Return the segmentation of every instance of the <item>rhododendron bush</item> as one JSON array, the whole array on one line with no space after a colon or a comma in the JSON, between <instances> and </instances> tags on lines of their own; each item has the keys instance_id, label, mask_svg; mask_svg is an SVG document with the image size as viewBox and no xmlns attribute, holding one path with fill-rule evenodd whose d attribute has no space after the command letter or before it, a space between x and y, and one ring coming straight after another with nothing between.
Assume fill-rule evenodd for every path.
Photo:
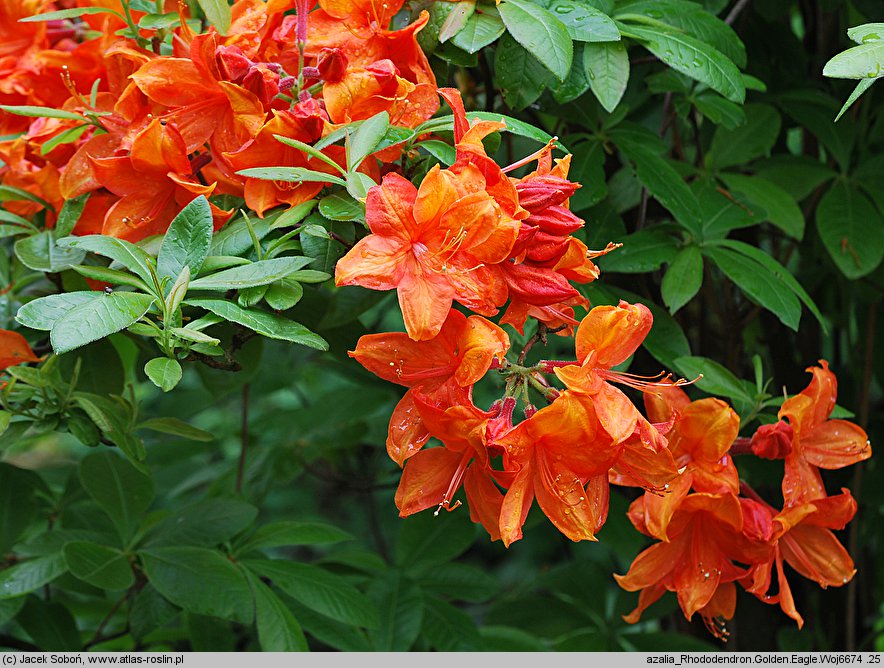
<instances>
[{"instance_id":1,"label":"rhododendron bush","mask_svg":"<svg viewBox=\"0 0 884 668\"><path fill-rule=\"evenodd\" d=\"M56 650L432 650L883 649L880 555L881 482L872 451L884 372L878 352L884 225L880 183L884 134L869 88L884 58L872 23L841 33L839 23L877 20L875 4L666 0L318 0L4 0L0 5L0 333L0 648ZM821 78L824 59L826 76L860 80L853 93Z\"/></svg>"}]
</instances>

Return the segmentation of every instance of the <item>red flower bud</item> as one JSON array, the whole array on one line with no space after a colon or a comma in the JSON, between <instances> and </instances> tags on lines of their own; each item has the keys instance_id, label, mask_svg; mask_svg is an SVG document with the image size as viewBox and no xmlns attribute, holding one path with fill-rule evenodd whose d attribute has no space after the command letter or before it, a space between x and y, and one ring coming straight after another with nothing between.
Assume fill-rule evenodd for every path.
<instances>
[{"instance_id":1,"label":"red flower bud","mask_svg":"<svg viewBox=\"0 0 884 668\"><path fill-rule=\"evenodd\" d=\"M317 66L321 79L328 82L336 82L341 80L345 74L348 64L348 60L343 50L336 48L325 48L320 51L318 59Z\"/></svg>"},{"instance_id":2,"label":"red flower bud","mask_svg":"<svg viewBox=\"0 0 884 668\"><path fill-rule=\"evenodd\" d=\"M233 46L220 46L216 49L215 56L216 60L221 73L225 79L238 84L247 75L254 64L250 59L245 56L239 47Z\"/></svg>"},{"instance_id":3,"label":"red flower bud","mask_svg":"<svg viewBox=\"0 0 884 668\"><path fill-rule=\"evenodd\" d=\"M522 207L533 213L537 212L547 207L561 204L575 193L579 185L568 180L551 174L546 174L530 178L515 185L519 195L519 202Z\"/></svg>"},{"instance_id":4,"label":"red flower bud","mask_svg":"<svg viewBox=\"0 0 884 668\"><path fill-rule=\"evenodd\" d=\"M542 231L538 231L535 236L527 251L526 258L532 262L541 263L554 263L560 259L567 249L569 241L567 237L559 236L555 236Z\"/></svg>"},{"instance_id":5,"label":"red flower bud","mask_svg":"<svg viewBox=\"0 0 884 668\"><path fill-rule=\"evenodd\" d=\"M761 503L752 499L741 498L739 499L742 510L743 518L743 534L752 540L762 542L766 542L770 540L773 532L773 516L771 511L768 507Z\"/></svg>"},{"instance_id":6,"label":"red flower bud","mask_svg":"<svg viewBox=\"0 0 884 668\"><path fill-rule=\"evenodd\" d=\"M751 439L751 448L753 453L760 457L768 459L784 459L792 450L793 427L786 422L780 421L773 424L761 425Z\"/></svg>"},{"instance_id":7,"label":"red flower bud","mask_svg":"<svg viewBox=\"0 0 884 668\"><path fill-rule=\"evenodd\" d=\"M571 234L584 225L584 221L569 210L562 206L558 205L552 205L530 215L525 222L531 225L535 225L545 232L553 235L564 236Z\"/></svg>"},{"instance_id":8,"label":"red flower bud","mask_svg":"<svg viewBox=\"0 0 884 668\"><path fill-rule=\"evenodd\" d=\"M274 73L262 66L255 66L244 77L242 83L243 87L256 95L265 108L269 107L271 102L279 93L279 75Z\"/></svg>"}]
</instances>

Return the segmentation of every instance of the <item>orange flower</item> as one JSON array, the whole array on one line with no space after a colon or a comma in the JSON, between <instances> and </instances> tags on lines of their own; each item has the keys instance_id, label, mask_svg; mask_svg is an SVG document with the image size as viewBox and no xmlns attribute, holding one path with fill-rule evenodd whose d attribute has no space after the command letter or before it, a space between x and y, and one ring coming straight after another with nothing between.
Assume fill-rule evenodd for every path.
<instances>
[{"instance_id":1,"label":"orange flower","mask_svg":"<svg viewBox=\"0 0 884 668\"><path fill-rule=\"evenodd\" d=\"M636 408L624 393L608 381L614 381L642 389L649 387L648 383L629 375L612 371L611 368L623 362L631 356L642 342L650 330L653 320L651 312L642 304L631 305L622 300L618 306L599 306L592 309L579 325L575 340L578 365L563 366L555 369L556 374L568 388L592 404L603 429L619 444L633 434L639 421L643 419Z\"/></svg>"},{"instance_id":2,"label":"orange flower","mask_svg":"<svg viewBox=\"0 0 884 668\"><path fill-rule=\"evenodd\" d=\"M718 495L697 493L685 497L676 510L669 525L669 541L654 544L636 557L625 576L615 575L618 584L628 591L641 591L637 608L623 618L629 623L637 622L644 610L668 591L676 592L681 609L688 620L698 612L712 633L719 637L727 637L722 620L732 617L735 604L735 587L733 583L745 575L746 571L733 562L748 564L764 561L771 550L763 543L751 541L742 534L743 516L738 498L733 494ZM638 530L647 533L644 505L651 494L647 493L630 506L629 517Z\"/></svg>"},{"instance_id":3,"label":"orange flower","mask_svg":"<svg viewBox=\"0 0 884 668\"><path fill-rule=\"evenodd\" d=\"M801 575L820 584L823 588L847 583L855 573L852 559L830 529L843 529L856 513L857 505L848 490L842 488L842 494L822 498L801 505L788 507L774 516L775 510L759 499L741 499L745 513L754 515L753 531L743 531L752 537L767 540L773 547L773 554L765 561L755 564L742 581L747 590L766 603L779 604L782 610L802 628L803 619L796 609L784 568L784 561ZM776 568L778 593L769 596L773 568Z\"/></svg>"},{"instance_id":4,"label":"orange flower","mask_svg":"<svg viewBox=\"0 0 884 668\"><path fill-rule=\"evenodd\" d=\"M607 472L623 448L599 427L592 406L578 400L573 393L564 391L548 406L538 411L495 442L505 449L506 468L514 475L504 498L500 519L500 533L506 547L522 537L522 527L535 497L542 510L559 531L572 540L595 540L594 535L604 523L607 515L609 492Z\"/></svg>"},{"instance_id":5,"label":"orange flower","mask_svg":"<svg viewBox=\"0 0 884 668\"><path fill-rule=\"evenodd\" d=\"M787 418L793 431L791 452L786 456L783 489L786 505L798 505L825 497L826 493L817 467L828 469L838 469L869 458L871 454L871 448L865 431L855 424L839 419L829 419L836 403L837 389L837 380L825 360L820 360L820 366L806 369L814 375L807 388L784 402L779 412L779 418Z\"/></svg>"},{"instance_id":6,"label":"orange flower","mask_svg":"<svg viewBox=\"0 0 884 668\"><path fill-rule=\"evenodd\" d=\"M482 378L495 360L503 360L509 345L509 338L503 330L480 316L465 316L452 308L436 337L427 341L413 341L405 333L383 333L360 337L355 350L348 353L367 369L383 379L417 390L426 397L439 397L448 405L469 404L472 385ZM391 458L401 466L426 443L430 435L415 404L414 392L410 389L397 405L390 420L387 442L387 451Z\"/></svg>"},{"instance_id":7,"label":"orange flower","mask_svg":"<svg viewBox=\"0 0 884 668\"><path fill-rule=\"evenodd\" d=\"M444 446L422 450L408 460L395 496L395 501L402 517L430 508L453 510L462 504L453 497L460 487L464 486L473 521L482 523L494 541L500 537L497 522L503 497L494 483L488 460L487 433L490 414L482 412L470 403L442 408L427 401L418 393L414 393L415 405L429 434L439 439Z\"/></svg>"},{"instance_id":8,"label":"orange flower","mask_svg":"<svg viewBox=\"0 0 884 668\"><path fill-rule=\"evenodd\" d=\"M506 288L494 265L506 258L516 238L518 222L503 214L496 202L484 189L485 181L477 169L466 169L457 174L436 166L426 175L418 190L407 180L395 174L385 175L382 185L370 189L366 201L366 221L372 233L362 239L336 264L336 285L358 285L377 290L397 289L408 335L415 340L428 340L438 334L454 300L483 315L493 315L506 298Z\"/></svg>"},{"instance_id":9,"label":"orange flower","mask_svg":"<svg viewBox=\"0 0 884 668\"><path fill-rule=\"evenodd\" d=\"M16 332L8 330L0 330L0 370L23 363L34 362L39 362L40 360L34 353L30 346L22 335Z\"/></svg>"}]
</instances>

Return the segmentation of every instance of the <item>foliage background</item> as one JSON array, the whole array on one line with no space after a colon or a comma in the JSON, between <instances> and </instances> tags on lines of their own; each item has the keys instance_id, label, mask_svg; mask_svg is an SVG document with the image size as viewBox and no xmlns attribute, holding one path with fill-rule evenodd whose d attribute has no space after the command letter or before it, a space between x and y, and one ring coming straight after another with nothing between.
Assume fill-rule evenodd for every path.
<instances>
[{"instance_id":1,"label":"foliage background","mask_svg":"<svg viewBox=\"0 0 884 668\"><path fill-rule=\"evenodd\" d=\"M328 354L264 339L250 339L236 354L244 369L236 374L191 364L176 392L164 395L140 376L146 353L122 334L84 349L81 386L103 395L133 387L143 416L175 416L215 436L209 441L144 431L150 480L128 469L117 471L122 496L102 500L89 490L109 460L48 425L9 431L0 439L0 558L66 556L68 564L98 557L60 546L72 540L92 541L116 530L148 551L135 581L66 575L26 597L0 598L0 648L249 650L264 649L577 651L717 648L699 621L687 623L669 594L632 627L620 620L637 598L618 589L610 573L623 573L646 541L625 518L630 493L616 493L599 543L572 544L532 514L523 539L507 550L479 535L464 509L434 517L430 512L401 521L392 502L399 471L383 450L386 422L399 394L345 356L362 333L400 328L394 296L326 284L309 288L291 315L330 341ZM794 394L809 380L801 369L825 357L840 378L839 404L879 442L884 359L881 353L884 229L884 118L878 112L881 91L872 88L836 125L832 120L852 87L821 77L824 62L848 45L846 28L880 18L880 3L860 0L696 2L730 23L745 46L745 72L759 79L743 107L698 84L628 39L629 82L620 105L609 115L592 92L601 90L576 68L563 87L508 35L476 54L423 36L439 81L462 89L468 106L524 118L558 137L574 154L572 178L584 184L571 206L588 221L584 237L591 248L623 240L623 249L599 261L604 276L586 292L594 304L637 299L653 306L655 329L630 371L654 374L662 365L684 375L707 374L697 388L729 397L745 421L772 419L783 387ZM828 491L849 486L860 503L859 515L841 537L857 563L858 575L848 586L824 591L806 581L792 583L807 626L800 632L780 611L741 593L726 650L884 649L884 578L881 570L884 479L877 457L861 465L826 475ZM280 590L257 606L258 632L251 622L251 593L221 555L246 553L249 542L293 565L273 574ZM781 282L720 241L724 238L760 249L786 266L821 310L815 319ZM776 463L740 461L741 471L766 498L777 498L780 472ZM497 156L504 164L537 148L528 140L504 134ZM691 229L692 213L670 176L688 177L703 230ZM330 268L345 249L326 239L312 253ZM567 343L552 339L543 357L568 357ZM1 297L7 328L17 308L14 295ZM449 5L433 3L431 25L439 29ZM664 1L659 21L678 20ZM17 268L3 258L4 285ZM613 14L612 2L588 3Z\"/></svg>"}]
</instances>

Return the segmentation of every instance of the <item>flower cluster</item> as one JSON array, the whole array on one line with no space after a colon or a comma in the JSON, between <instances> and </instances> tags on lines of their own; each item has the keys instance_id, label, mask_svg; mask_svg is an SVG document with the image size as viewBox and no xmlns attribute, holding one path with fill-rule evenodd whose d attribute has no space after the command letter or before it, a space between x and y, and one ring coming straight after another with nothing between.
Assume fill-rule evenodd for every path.
<instances>
[{"instance_id":1,"label":"flower cluster","mask_svg":"<svg viewBox=\"0 0 884 668\"><path fill-rule=\"evenodd\" d=\"M35 194L57 208L66 200L91 192L75 234L99 233L135 241L163 232L181 208L199 195L230 195L244 198L247 206L259 214L279 205L295 205L312 199L327 183L266 181L237 174L244 168L270 166L305 167L318 172L332 173L330 164L278 142L275 135L311 144L340 125L386 111L394 125L413 127L431 117L439 107L434 76L415 38L428 20L426 12L403 30L387 29L404 1L323 0L313 12L313 0L281 1L239 0L233 4L231 25L223 36L214 27L198 35L192 30L184 3L166 9L181 16L165 32L162 46L157 29L133 28L127 31L124 13L134 27L146 15L116 1L94 4L98 12L71 18L21 23L17 21L57 7L43 1L13 0L0 7L0 29L15 34L1 34L0 102L18 113L0 112L2 183ZM20 216L33 214L39 205L27 201L7 206ZM33 120L22 116L22 110L35 107L58 109ZM233 212L212 205L217 228L224 224ZM333 162L343 163L344 147L332 146L324 151Z\"/></svg>"}]
</instances>

